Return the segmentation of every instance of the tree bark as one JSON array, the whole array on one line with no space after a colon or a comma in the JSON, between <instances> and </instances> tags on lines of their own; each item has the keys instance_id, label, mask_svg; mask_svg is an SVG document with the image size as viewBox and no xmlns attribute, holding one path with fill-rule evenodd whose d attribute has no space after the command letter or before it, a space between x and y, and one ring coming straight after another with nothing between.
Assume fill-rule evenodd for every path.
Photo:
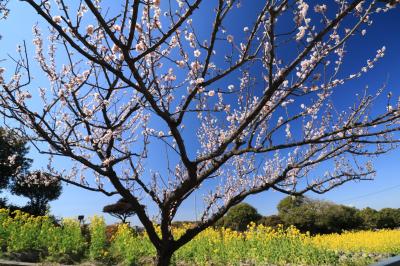
<instances>
[{"instance_id":1,"label":"tree bark","mask_svg":"<svg viewBox=\"0 0 400 266\"><path fill-rule=\"evenodd\" d=\"M160 266L169 266L170 264L173 253L173 251L169 250L159 250L158 252L157 250L156 262L155 260L155 265Z\"/></svg>"}]
</instances>

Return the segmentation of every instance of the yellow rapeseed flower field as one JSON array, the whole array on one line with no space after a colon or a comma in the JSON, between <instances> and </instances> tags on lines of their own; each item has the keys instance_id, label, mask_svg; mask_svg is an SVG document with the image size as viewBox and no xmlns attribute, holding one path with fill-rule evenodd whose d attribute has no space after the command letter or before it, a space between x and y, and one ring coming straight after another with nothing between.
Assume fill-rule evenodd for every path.
<instances>
[{"instance_id":1,"label":"yellow rapeseed flower field","mask_svg":"<svg viewBox=\"0 0 400 266\"><path fill-rule=\"evenodd\" d=\"M361 252L381 253L390 254L400 254L400 230L381 230L377 231L365 231L349 232L345 232L341 234L333 234L319 235L312 238L311 241L314 245L338 251Z\"/></svg>"},{"instance_id":2,"label":"yellow rapeseed flower field","mask_svg":"<svg viewBox=\"0 0 400 266\"><path fill-rule=\"evenodd\" d=\"M243 263L258 265L367 265L382 257L400 254L400 230L360 231L311 236L307 233L302 233L294 227L285 228L281 226L275 229L252 223L245 232L237 232L227 228L208 228L176 252L172 261L185 265L239 265ZM130 265L134 264L145 265L154 258L156 252L148 237L145 233L139 234L126 224L119 225L115 233L107 240L106 235L106 225L104 219L100 217L93 217L89 229L90 237L84 237L81 226L77 220L65 219L58 225L54 224L49 217L34 217L18 211L12 214L7 210L0 209L0 245L7 250L1 256L7 256L7 252L22 252L26 250L44 250L47 255L46 261L58 261L66 256L73 258L81 257L81 260L94 260L118 262L122 265ZM188 224L172 228L176 240L192 225ZM160 229L156 225L158 234Z\"/></svg>"}]
</instances>

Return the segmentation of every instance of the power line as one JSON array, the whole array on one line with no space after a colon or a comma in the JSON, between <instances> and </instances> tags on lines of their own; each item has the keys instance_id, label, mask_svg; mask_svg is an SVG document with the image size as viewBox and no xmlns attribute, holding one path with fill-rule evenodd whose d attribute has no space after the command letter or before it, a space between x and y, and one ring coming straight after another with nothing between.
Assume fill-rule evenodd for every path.
<instances>
[{"instance_id":1,"label":"power line","mask_svg":"<svg viewBox=\"0 0 400 266\"><path fill-rule=\"evenodd\" d=\"M345 201L345 202L367 197L381 193L387 191L400 187L400 184L397 185L380 190L366 194L350 198L349 198L343 201Z\"/></svg>"}]
</instances>

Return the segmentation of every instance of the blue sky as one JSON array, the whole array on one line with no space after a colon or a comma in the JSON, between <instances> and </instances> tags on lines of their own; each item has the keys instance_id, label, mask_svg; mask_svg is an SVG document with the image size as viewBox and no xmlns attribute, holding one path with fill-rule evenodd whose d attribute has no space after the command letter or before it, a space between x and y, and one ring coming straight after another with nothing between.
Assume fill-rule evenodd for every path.
<instances>
[{"instance_id":1,"label":"blue sky","mask_svg":"<svg viewBox=\"0 0 400 266\"><path fill-rule=\"evenodd\" d=\"M393 91L395 95L400 94L400 14L399 9L375 18L373 25L367 29L368 34L364 37L356 37L349 43L346 69L358 69L365 63L367 59L373 57L377 49L385 45L387 49L386 55L373 70L356 82L347 84L344 89L349 90L356 88L362 88L367 85L371 88L379 88L385 81L389 90ZM400 150L397 150L382 156L375 160L377 175L376 180L353 183L349 183L332 191L320 196L309 194L311 196L361 208L368 206L378 209L385 207L400 208ZM1 41L0 59L6 58L8 54L15 54L16 45L25 40L31 52L34 48L30 46L32 38L32 25L37 22L42 23L33 10L25 4L13 1L11 14L9 20L0 22L0 33L3 37ZM101 213L102 206L116 201L118 197L109 198L101 194L86 191L69 185L64 187L63 193L59 199L51 203L51 212L57 216L72 217L82 214L88 216ZM271 191L258 194L247 199L246 201L256 207L261 214L268 215L276 212L276 205L284 196L276 192ZM194 210L195 206L194 200L185 203L178 214L178 219L188 220L195 218ZM240 19L232 18L232 26L242 29L241 20L251 19L254 15L254 6L249 5L240 12ZM34 160L33 168L42 166L47 161L32 150L30 155ZM340 97L345 94L336 96L336 102L345 104L351 103L352 98ZM9 201L23 203L23 199L11 196ZM206 17L198 16L194 19L204 20L205 24L211 21ZM39 78L34 81L37 85L46 81ZM114 221L111 217L105 216L108 222ZM202 197L199 193L196 197ZM154 164L160 163L156 160Z\"/></svg>"}]
</instances>

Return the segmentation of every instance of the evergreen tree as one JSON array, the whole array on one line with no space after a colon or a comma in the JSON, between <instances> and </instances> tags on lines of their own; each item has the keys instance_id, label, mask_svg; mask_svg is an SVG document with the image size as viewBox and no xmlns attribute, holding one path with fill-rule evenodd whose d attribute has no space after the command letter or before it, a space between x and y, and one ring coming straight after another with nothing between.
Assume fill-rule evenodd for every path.
<instances>
[{"instance_id":1,"label":"evergreen tree","mask_svg":"<svg viewBox=\"0 0 400 266\"><path fill-rule=\"evenodd\" d=\"M6 129L4 128L0 128L0 190L8 188L10 184L18 175L27 173L29 168L31 165L32 160L26 157L29 150L24 139L19 136L15 131Z\"/></svg>"},{"instance_id":2,"label":"evergreen tree","mask_svg":"<svg viewBox=\"0 0 400 266\"><path fill-rule=\"evenodd\" d=\"M56 179L52 179L50 176L42 177L47 173L37 172L33 172L28 175L16 180L11 187L11 191L16 195L25 197L29 198L28 204L21 209L33 215L45 215L47 210L49 209L48 203L53 200L57 199L61 194L62 190L62 186L60 181ZM25 182L26 179L30 180L33 179L41 182Z\"/></svg>"},{"instance_id":3,"label":"evergreen tree","mask_svg":"<svg viewBox=\"0 0 400 266\"><path fill-rule=\"evenodd\" d=\"M32 159L28 158L27 155L29 151L29 148L25 139L18 135L16 131L4 128L0 128L0 191L2 190L9 189L12 194L29 198L28 204L20 209L35 215L44 215L48 209L48 202L56 199L60 196L62 189L60 181L54 179L49 175L38 171L34 172L30 172L29 169L32 163ZM0 198L0 208L9 207L12 205L7 205L7 198ZM13 206L14 209L19 207ZM27 182L28 180L34 182Z\"/></svg>"}]
</instances>

